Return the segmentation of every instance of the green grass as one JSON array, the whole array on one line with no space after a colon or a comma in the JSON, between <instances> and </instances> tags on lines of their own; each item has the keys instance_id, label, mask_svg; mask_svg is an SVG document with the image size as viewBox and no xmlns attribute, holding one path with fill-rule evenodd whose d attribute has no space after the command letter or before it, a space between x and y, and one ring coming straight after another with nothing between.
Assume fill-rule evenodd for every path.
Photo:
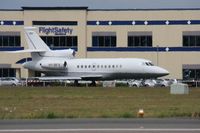
<instances>
[{"instance_id":1,"label":"green grass","mask_svg":"<svg viewBox=\"0 0 200 133\"><path fill-rule=\"evenodd\" d=\"M0 119L27 119L50 118L48 119L57 118L132 118L137 117L137 113L140 108L144 109L145 114L144 117L191 117L192 113L196 112L200 112L200 88L190 88L190 95L171 95L169 89L170 88L131 88L123 87L111 88L91 87L87 88L83 87L29 87L0 87Z\"/></svg>"}]
</instances>

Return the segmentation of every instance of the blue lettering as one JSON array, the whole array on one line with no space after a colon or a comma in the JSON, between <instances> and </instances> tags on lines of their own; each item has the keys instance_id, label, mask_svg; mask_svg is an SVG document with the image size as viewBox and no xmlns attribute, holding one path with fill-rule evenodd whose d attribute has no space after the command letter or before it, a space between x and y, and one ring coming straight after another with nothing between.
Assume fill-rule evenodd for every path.
<instances>
[{"instance_id":1,"label":"blue lettering","mask_svg":"<svg viewBox=\"0 0 200 133\"><path fill-rule=\"evenodd\" d=\"M47 27L49 28L45 27L39 27L39 33L43 33L47 35L50 34L61 35L72 34L73 30L72 28L66 27L68 28L63 27L59 28L61 27Z\"/></svg>"}]
</instances>

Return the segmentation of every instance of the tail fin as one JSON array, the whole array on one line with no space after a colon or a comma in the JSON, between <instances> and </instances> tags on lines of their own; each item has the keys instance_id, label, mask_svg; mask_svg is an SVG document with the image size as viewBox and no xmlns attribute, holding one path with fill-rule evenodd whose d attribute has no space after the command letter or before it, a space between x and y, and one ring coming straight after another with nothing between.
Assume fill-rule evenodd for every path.
<instances>
[{"instance_id":1,"label":"tail fin","mask_svg":"<svg viewBox=\"0 0 200 133\"><path fill-rule=\"evenodd\" d=\"M46 44L39 36L36 32L35 29L36 31L36 27L26 27L24 28L25 32L25 37L29 47L29 51L30 50L37 52L43 51L45 52L50 51L50 49Z\"/></svg>"}]
</instances>

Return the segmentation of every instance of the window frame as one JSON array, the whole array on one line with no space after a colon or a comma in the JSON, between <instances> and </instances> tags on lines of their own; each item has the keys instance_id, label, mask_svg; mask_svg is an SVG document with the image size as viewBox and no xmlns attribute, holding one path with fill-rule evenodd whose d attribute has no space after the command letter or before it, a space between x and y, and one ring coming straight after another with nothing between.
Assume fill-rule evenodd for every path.
<instances>
[{"instance_id":1,"label":"window frame","mask_svg":"<svg viewBox=\"0 0 200 133\"><path fill-rule=\"evenodd\" d=\"M129 47L153 47L152 41L153 37L152 35L128 35L127 42L128 40L127 45Z\"/></svg>"},{"instance_id":2,"label":"window frame","mask_svg":"<svg viewBox=\"0 0 200 133\"><path fill-rule=\"evenodd\" d=\"M51 48L69 48L74 47L74 48L78 47L78 37L76 36L40 36L43 41ZM56 41L58 42L56 46L55 44L55 40ZM61 44L61 42L63 42L64 40L64 44Z\"/></svg>"},{"instance_id":3,"label":"window frame","mask_svg":"<svg viewBox=\"0 0 200 133\"><path fill-rule=\"evenodd\" d=\"M185 47L200 47L200 35L183 35L182 38L182 46Z\"/></svg>"}]
</instances>

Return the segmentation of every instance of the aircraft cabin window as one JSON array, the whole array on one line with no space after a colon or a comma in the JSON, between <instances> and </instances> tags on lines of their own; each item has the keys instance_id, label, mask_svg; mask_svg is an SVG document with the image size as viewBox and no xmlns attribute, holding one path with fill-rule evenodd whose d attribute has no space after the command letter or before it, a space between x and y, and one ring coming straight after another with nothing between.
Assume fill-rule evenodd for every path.
<instances>
[{"instance_id":1,"label":"aircraft cabin window","mask_svg":"<svg viewBox=\"0 0 200 133\"><path fill-rule=\"evenodd\" d=\"M90 68L90 65L87 67Z\"/></svg>"},{"instance_id":2,"label":"aircraft cabin window","mask_svg":"<svg viewBox=\"0 0 200 133\"><path fill-rule=\"evenodd\" d=\"M97 65L97 68L99 68L99 65Z\"/></svg>"},{"instance_id":3,"label":"aircraft cabin window","mask_svg":"<svg viewBox=\"0 0 200 133\"><path fill-rule=\"evenodd\" d=\"M112 64L112 68L115 68L114 64L113 66Z\"/></svg>"},{"instance_id":4,"label":"aircraft cabin window","mask_svg":"<svg viewBox=\"0 0 200 133\"><path fill-rule=\"evenodd\" d=\"M79 65L77 65L77 68L79 68Z\"/></svg>"},{"instance_id":5,"label":"aircraft cabin window","mask_svg":"<svg viewBox=\"0 0 200 133\"><path fill-rule=\"evenodd\" d=\"M122 68L122 65L120 65L120 68Z\"/></svg>"},{"instance_id":6,"label":"aircraft cabin window","mask_svg":"<svg viewBox=\"0 0 200 133\"><path fill-rule=\"evenodd\" d=\"M87 65L85 65L85 68L87 68Z\"/></svg>"},{"instance_id":7,"label":"aircraft cabin window","mask_svg":"<svg viewBox=\"0 0 200 133\"><path fill-rule=\"evenodd\" d=\"M103 65L101 65L101 68L103 68Z\"/></svg>"},{"instance_id":8,"label":"aircraft cabin window","mask_svg":"<svg viewBox=\"0 0 200 133\"><path fill-rule=\"evenodd\" d=\"M108 68L112 67L110 66L109 64Z\"/></svg>"},{"instance_id":9,"label":"aircraft cabin window","mask_svg":"<svg viewBox=\"0 0 200 133\"><path fill-rule=\"evenodd\" d=\"M64 65L65 68L67 66L67 62L65 60Z\"/></svg>"},{"instance_id":10,"label":"aircraft cabin window","mask_svg":"<svg viewBox=\"0 0 200 133\"><path fill-rule=\"evenodd\" d=\"M81 68L83 68L83 65L81 65Z\"/></svg>"},{"instance_id":11,"label":"aircraft cabin window","mask_svg":"<svg viewBox=\"0 0 200 133\"><path fill-rule=\"evenodd\" d=\"M104 67L107 68L106 64Z\"/></svg>"}]
</instances>

